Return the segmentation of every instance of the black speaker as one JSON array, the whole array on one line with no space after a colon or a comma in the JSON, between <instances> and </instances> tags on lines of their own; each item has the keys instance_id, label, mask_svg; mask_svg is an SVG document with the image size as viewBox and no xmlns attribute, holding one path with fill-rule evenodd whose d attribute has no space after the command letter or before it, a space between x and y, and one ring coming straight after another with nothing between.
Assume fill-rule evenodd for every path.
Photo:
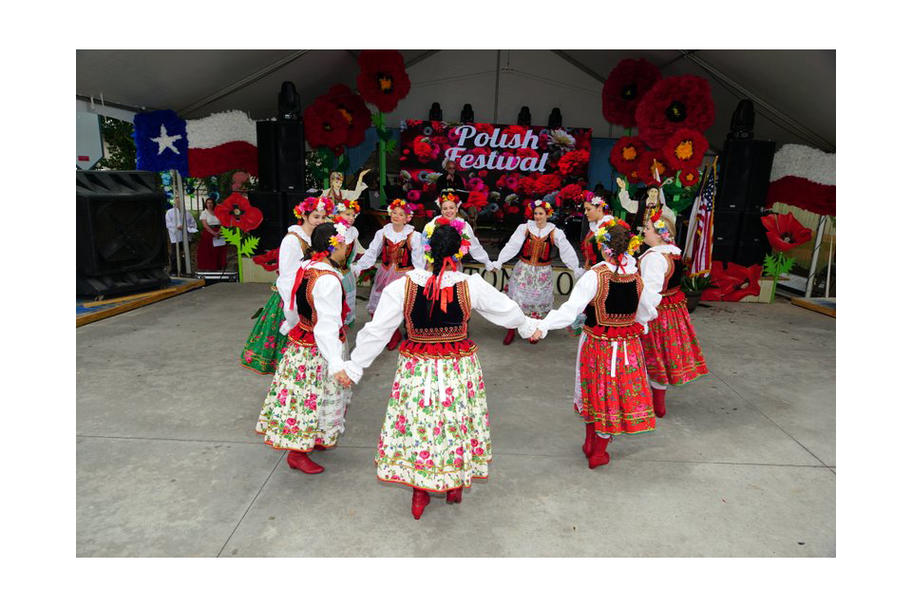
<instances>
[{"instance_id":1,"label":"black speaker","mask_svg":"<svg viewBox=\"0 0 912 608\"><path fill-rule=\"evenodd\" d=\"M740 229L740 213L736 212L721 211L717 210L714 214L713 219L713 244L712 259L728 262L733 260L735 255L737 246Z\"/></svg>"},{"instance_id":2,"label":"black speaker","mask_svg":"<svg viewBox=\"0 0 912 608\"><path fill-rule=\"evenodd\" d=\"M261 210L263 214L263 222L251 234L260 238L257 251L261 253L278 247L290 224L295 223L290 218L293 205L289 206L286 200L287 195L281 192L266 192L254 191L249 193L249 199L252 205Z\"/></svg>"},{"instance_id":3,"label":"black speaker","mask_svg":"<svg viewBox=\"0 0 912 608\"><path fill-rule=\"evenodd\" d=\"M126 171L76 171L76 257L77 295L108 295L160 288L168 284L170 280L164 269L168 264L168 241L164 218L166 203L165 194L157 190L154 172Z\"/></svg>"},{"instance_id":4,"label":"black speaker","mask_svg":"<svg viewBox=\"0 0 912 608\"><path fill-rule=\"evenodd\" d=\"M277 190L284 192L303 192L305 188L305 143L304 126L301 121L289 121L281 120L275 122L276 128L276 158Z\"/></svg>"},{"instance_id":5,"label":"black speaker","mask_svg":"<svg viewBox=\"0 0 912 608\"><path fill-rule=\"evenodd\" d=\"M762 264L764 257L771 251L765 229L760 220L762 214L758 211L749 211L741 214L737 249L734 256L733 261L744 266L750 266L756 264Z\"/></svg>"},{"instance_id":6,"label":"black speaker","mask_svg":"<svg viewBox=\"0 0 912 608\"><path fill-rule=\"evenodd\" d=\"M758 210L765 205L773 156L775 149L775 142L769 141L727 139L720 158L719 187L716 199L716 210L721 211Z\"/></svg>"},{"instance_id":7,"label":"black speaker","mask_svg":"<svg viewBox=\"0 0 912 608\"><path fill-rule=\"evenodd\" d=\"M259 171L257 189L265 191L276 191L278 182L277 176L276 145L276 123L272 121L260 121L256 122L257 142L258 166Z\"/></svg>"}]
</instances>

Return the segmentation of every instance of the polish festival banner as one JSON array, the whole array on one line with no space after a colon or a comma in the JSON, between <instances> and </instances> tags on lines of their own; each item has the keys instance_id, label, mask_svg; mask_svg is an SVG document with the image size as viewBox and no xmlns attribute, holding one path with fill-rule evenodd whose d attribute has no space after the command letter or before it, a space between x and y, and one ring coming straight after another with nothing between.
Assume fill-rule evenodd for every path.
<instances>
[{"instance_id":1,"label":"polish festival banner","mask_svg":"<svg viewBox=\"0 0 912 608\"><path fill-rule=\"evenodd\" d=\"M429 214L438 212L434 201L441 190L452 187L463 201L462 208L467 210L476 209L480 216L487 216L496 221L523 221L527 203L537 199L546 200L558 208L575 204L579 190L586 187L591 143L591 128L569 128L550 129L540 126L525 126L481 123L447 123L439 121L406 120L401 123L400 181L409 202L423 205ZM449 162L454 164L452 174L446 170Z\"/></svg>"}]
</instances>

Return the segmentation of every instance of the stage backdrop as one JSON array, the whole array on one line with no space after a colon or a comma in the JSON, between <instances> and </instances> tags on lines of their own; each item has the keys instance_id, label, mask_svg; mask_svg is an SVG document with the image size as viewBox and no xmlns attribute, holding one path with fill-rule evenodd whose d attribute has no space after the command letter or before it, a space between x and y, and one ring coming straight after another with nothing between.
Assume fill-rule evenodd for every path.
<instances>
[{"instance_id":1,"label":"stage backdrop","mask_svg":"<svg viewBox=\"0 0 912 608\"><path fill-rule=\"evenodd\" d=\"M434 201L441 189L445 162L452 159L456 164L456 188L465 208L476 207L482 216L491 214L495 220L520 220L524 214L525 203L535 199L542 199L560 205L560 189L572 184L586 188L591 142L591 128L550 129L546 127L480 123L450 123L435 121L408 120L401 123L400 178L406 197L410 202L422 204L430 211L436 212Z\"/></svg>"}]
</instances>

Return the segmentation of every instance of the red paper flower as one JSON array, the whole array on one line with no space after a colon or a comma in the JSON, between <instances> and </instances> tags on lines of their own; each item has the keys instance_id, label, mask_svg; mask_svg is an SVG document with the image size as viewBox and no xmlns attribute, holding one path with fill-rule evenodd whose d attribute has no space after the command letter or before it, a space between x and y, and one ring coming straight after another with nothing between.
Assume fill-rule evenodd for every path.
<instances>
[{"instance_id":1,"label":"red paper flower","mask_svg":"<svg viewBox=\"0 0 912 608\"><path fill-rule=\"evenodd\" d=\"M535 179L533 190L529 193L539 196L543 196L549 193L560 189L562 180L560 176L556 174L542 174Z\"/></svg>"},{"instance_id":2,"label":"red paper flower","mask_svg":"<svg viewBox=\"0 0 912 608\"><path fill-rule=\"evenodd\" d=\"M336 150L344 145L348 136L349 125L335 104L331 103L324 98L317 98L313 103L305 109L303 117L307 142L314 148L324 146Z\"/></svg>"},{"instance_id":3,"label":"red paper flower","mask_svg":"<svg viewBox=\"0 0 912 608\"><path fill-rule=\"evenodd\" d=\"M686 169L681 171L678 177L682 185L686 187L694 185L698 182L700 178L700 174L698 169Z\"/></svg>"},{"instance_id":4,"label":"red paper flower","mask_svg":"<svg viewBox=\"0 0 912 608\"><path fill-rule=\"evenodd\" d=\"M561 174L567 176L578 176L584 174L588 167L590 156L589 152L584 150L573 150L562 155L558 163L558 168Z\"/></svg>"},{"instance_id":5,"label":"red paper flower","mask_svg":"<svg viewBox=\"0 0 912 608\"><path fill-rule=\"evenodd\" d=\"M677 170L694 169L700 165L709 145L702 133L691 128L684 128L676 130L662 148L664 155L672 169Z\"/></svg>"},{"instance_id":6,"label":"red paper flower","mask_svg":"<svg viewBox=\"0 0 912 608\"><path fill-rule=\"evenodd\" d=\"M636 137L624 136L619 139L612 148L610 154L610 160L612 164L618 172L630 178L630 181L639 181L638 179L634 179L631 173L636 173L638 178L639 172L639 164L643 153L647 150L647 146L640 138Z\"/></svg>"},{"instance_id":7,"label":"red paper flower","mask_svg":"<svg viewBox=\"0 0 912 608\"><path fill-rule=\"evenodd\" d=\"M727 283L733 285L733 289L724 294L722 300L731 302L739 301L744 297L749 295L758 296L760 292L759 280L762 273L762 266L758 264L748 267L729 262L726 267L726 274L729 278Z\"/></svg>"},{"instance_id":8,"label":"red paper flower","mask_svg":"<svg viewBox=\"0 0 912 608\"><path fill-rule=\"evenodd\" d=\"M771 214L760 218L767 231L766 235L773 250L785 252L810 240L812 234L811 230L805 227L790 212L787 214Z\"/></svg>"},{"instance_id":9,"label":"red paper flower","mask_svg":"<svg viewBox=\"0 0 912 608\"><path fill-rule=\"evenodd\" d=\"M521 176L518 181L515 191L521 194L531 194L535 191L536 185L536 180L534 177L526 176Z\"/></svg>"},{"instance_id":10,"label":"red paper flower","mask_svg":"<svg viewBox=\"0 0 912 608\"><path fill-rule=\"evenodd\" d=\"M412 146L413 153L417 156L419 160L426 163L432 161L438 157L440 150L439 146L429 143L425 137L415 137Z\"/></svg>"},{"instance_id":11,"label":"red paper flower","mask_svg":"<svg viewBox=\"0 0 912 608\"><path fill-rule=\"evenodd\" d=\"M670 77L660 80L647 92L637 107L635 114L639 136L651 147L660 148L678 129L688 128L703 132L714 123L715 111L709 84L705 79L695 76L686 75Z\"/></svg>"},{"instance_id":12,"label":"red paper flower","mask_svg":"<svg viewBox=\"0 0 912 608\"><path fill-rule=\"evenodd\" d=\"M641 99L653 85L661 79L661 74L658 68L645 59L624 59L617 64L607 77L603 86L602 97L602 107L603 115L608 122L626 127L632 127L636 124L635 117L635 111Z\"/></svg>"},{"instance_id":13,"label":"red paper flower","mask_svg":"<svg viewBox=\"0 0 912 608\"><path fill-rule=\"evenodd\" d=\"M532 158L537 159L540 157L539 153L535 150L531 148L519 148L514 152L508 153L504 152L503 156L507 157L516 155L515 156L521 159L526 158Z\"/></svg>"},{"instance_id":14,"label":"red paper flower","mask_svg":"<svg viewBox=\"0 0 912 608\"><path fill-rule=\"evenodd\" d=\"M263 214L259 209L251 205L248 199L240 193L233 193L215 207L214 212L220 221L222 226L229 227L237 227L245 232L249 232L257 228L263 222Z\"/></svg>"},{"instance_id":15,"label":"red paper flower","mask_svg":"<svg viewBox=\"0 0 912 608\"><path fill-rule=\"evenodd\" d=\"M463 203L462 208L475 208L480 209L486 206L488 201L487 195L483 192L478 191L474 191L469 193L467 200Z\"/></svg>"},{"instance_id":16,"label":"red paper flower","mask_svg":"<svg viewBox=\"0 0 912 608\"><path fill-rule=\"evenodd\" d=\"M253 262L270 272L278 270L278 257L279 249L276 248L259 255L254 256L251 258Z\"/></svg>"},{"instance_id":17,"label":"red paper flower","mask_svg":"<svg viewBox=\"0 0 912 608\"><path fill-rule=\"evenodd\" d=\"M366 101L376 106L380 112L389 112L393 110L401 99L407 95L411 85L401 53L394 50L365 50L360 53L358 59L360 70L356 83L359 91Z\"/></svg>"},{"instance_id":18,"label":"red paper flower","mask_svg":"<svg viewBox=\"0 0 912 608\"><path fill-rule=\"evenodd\" d=\"M583 193L583 188L577 184L570 184L560 189L555 201L557 206L561 206L565 204L574 204L580 201Z\"/></svg>"},{"instance_id":19,"label":"red paper flower","mask_svg":"<svg viewBox=\"0 0 912 608\"><path fill-rule=\"evenodd\" d=\"M639 164L637 172L640 181L648 185L657 185L672 173L662 152L655 150L647 150L642 155ZM655 177L656 170L658 173L658 181Z\"/></svg>"},{"instance_id":20,"label":"red paper flower","mask_svg":"<svg viewBox=\"0 0 912 608\"><path fill-rule=\"evenodd\" d=\"M354 147L358 145L364 140L366 130L371 124L370 112L361 96L355 93L348 87L342 84L337 84L330 88L328 93L321 98L328 102L333 104L345 120L348 126L345 143L347 147Z\"/></svg>"}]
</instances>

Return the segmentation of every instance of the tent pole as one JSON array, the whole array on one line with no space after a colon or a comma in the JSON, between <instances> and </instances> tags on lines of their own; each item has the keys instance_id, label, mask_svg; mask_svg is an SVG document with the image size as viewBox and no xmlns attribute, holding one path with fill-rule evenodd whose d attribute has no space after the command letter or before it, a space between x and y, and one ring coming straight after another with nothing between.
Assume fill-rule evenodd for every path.
<instances>
[{"instance_id":1,"label":"tent pole","mask_svg":"<svg viewBox=\"0 0 912 608\"><path fill-rule=\"evenodd\" d=\"M827 266L827 271L825 291L825 297L829 298L831 268L833 251L833 243L834 239L831 233L830 238ZM828 228L830 223L828 221Z\"/></svg>"},{"instance_id":2,"label":"tent pole","mask_svg":"<svg viewBox=\"0 0 912 608\"><path fill-rule=\"evenodd\" d=\"M805 297L811 297L813 285L813 279L817 264L819 251L822 241L824 225L826 221L827 216L821 214L818 224L814 248L811 261L807 285L805 293Z\"/></svg>"}]
</instances>

